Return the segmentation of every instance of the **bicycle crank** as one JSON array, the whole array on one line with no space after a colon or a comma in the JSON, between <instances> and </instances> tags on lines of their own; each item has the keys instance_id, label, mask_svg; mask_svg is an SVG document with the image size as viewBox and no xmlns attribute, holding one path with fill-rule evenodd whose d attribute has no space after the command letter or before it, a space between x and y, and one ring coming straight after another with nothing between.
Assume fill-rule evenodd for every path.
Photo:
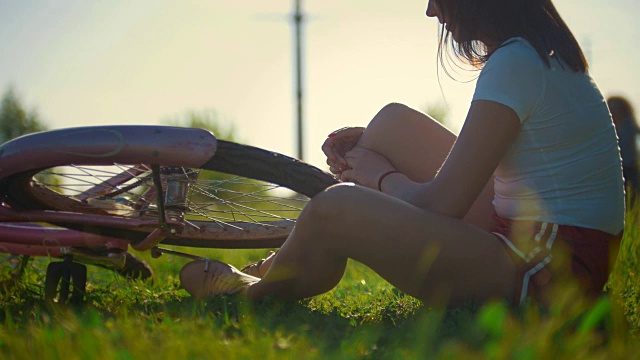
<instances>
[{"instance_id":1,"label":"bicycle crank","mask_svg":"<svg viewBox=\"0 0 640 360\"><path fill-rule=\"evenodd\" d=\"M85 265L73 262L72 256L65 256L65 259L61 262L50 263L47 268L45 283L45 301L49 302L53 302L58 294L58 304L78 304L82 302L85 294L87 277L87 269Z\"/></svg>"},{"instance_id":2,"label":"bicycle crank","mask_svg":"<svg viewBox=\"0 0 640 360\"><path fill-rule=\"evenodd\" d=\"M78 248L64 248L60 250L63 254L72 256L73 260L78 263L89 265L94 265L117 271L121 270L125 267L126 261L126 257L124 252L93 253L86 249Z\"/></svg>"}]
</instances>

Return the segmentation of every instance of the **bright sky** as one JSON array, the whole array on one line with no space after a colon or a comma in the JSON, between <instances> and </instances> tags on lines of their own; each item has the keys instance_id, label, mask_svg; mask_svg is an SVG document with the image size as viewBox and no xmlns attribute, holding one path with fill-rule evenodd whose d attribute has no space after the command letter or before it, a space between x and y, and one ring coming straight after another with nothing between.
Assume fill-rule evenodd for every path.
<instances>
[{"instance_id":1,"label":"bright sky","mask_svg":"<svg viewBox=\"0 0 640 360\"><path fill-rule=\"evenodd\" d=\"M36 110L51 128L104 124L155 124L166 118L182 115L188 111L217 110L224 124L234 124L240 141L295 156L296 149L293 38L291 18L294 0L245 1L209 0L121 0L99 1L65 0L2 0L0 6L0 87L13 85L27 108ZM446 101L450 115L449 127L457 131L466 114L475 82L459 83L437 74L436 57L437 20L425 18L426 0L385 1L377 0L302 0L307 20L304 30L305 138L305 161L324 168L324 158L319 148L328 133L345 125L365 125L378 109L390 102L401 102L419 109ZM620 94L628 96L640 111L640 67L636 64L640 56L640 23L636 18L640 11L638 0L555 0L556 5L582 45L591 63L591 72L605 95ZM473 80L473 74L463 74L462 79Z\"/></svg>"}]
</instances>

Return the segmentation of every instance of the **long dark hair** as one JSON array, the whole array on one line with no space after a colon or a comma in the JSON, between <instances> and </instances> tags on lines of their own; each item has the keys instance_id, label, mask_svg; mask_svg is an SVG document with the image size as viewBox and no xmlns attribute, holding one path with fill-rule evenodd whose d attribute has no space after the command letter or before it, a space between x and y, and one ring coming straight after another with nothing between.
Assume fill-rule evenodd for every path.
<instances>
[{"instance_id":1,"label":"long dark hair","mask_svg":"<svg viewBox=\"0 0 640 360\"><path fill-rule=\"evenodd\" d=\"M466 61L477 68L481 68L491 55L479 39L488 39L499 44L513 37L521 37L527 40L535 49L546 65L550 66L550 56L559 56L563 63L575 72L586 72L588 68L588 63L577 41L559 14L551 0L435 0L440 10L447 14L446 20L449 24L450 29L457 29L457 39L453 40L450 31L441 26L438 54L441 63L444 67L443 48L449 46L455 56Z\"/></svg>"}]
</instances>

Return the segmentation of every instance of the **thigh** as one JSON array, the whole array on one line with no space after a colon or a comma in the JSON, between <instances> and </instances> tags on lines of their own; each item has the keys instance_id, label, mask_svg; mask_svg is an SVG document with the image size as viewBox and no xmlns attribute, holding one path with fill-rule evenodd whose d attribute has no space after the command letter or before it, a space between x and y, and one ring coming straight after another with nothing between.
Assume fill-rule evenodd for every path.
<instances>
[{"instance_id":1,"label":"thigh","mask_svg":"<svg viewBox=\"0 0 640 360\"><path fill-rule=\"evenodd\" d=\"M425 114L400 104L389 104L382 109L372 120L366 129L360 141L359 145L375 151L385 156L395 167L414 181L423 182L431 181L441 167L456 140L456 135L432 118ZM494 211L493 202L493 177L487 184L463 220L488 232L493 223L492 215Z\"/></svg>"},{"instance_id":2,"label":"thigh","mask_svg":"<svg viewBox=\"0 0 640 360\"><path fill-rule=\"evenodd\" d=\"M332 188L315 197L306 208L301 219L300 228L306 227L336 258L348 257L365 264L399 289L428 303L460 304L468 300L485 300L491 298L510 298L515 286L515 267L508 253L496 237L461 220L425 211L392 197L364 187L340 185Z\"/></svg>"}]
</instances>

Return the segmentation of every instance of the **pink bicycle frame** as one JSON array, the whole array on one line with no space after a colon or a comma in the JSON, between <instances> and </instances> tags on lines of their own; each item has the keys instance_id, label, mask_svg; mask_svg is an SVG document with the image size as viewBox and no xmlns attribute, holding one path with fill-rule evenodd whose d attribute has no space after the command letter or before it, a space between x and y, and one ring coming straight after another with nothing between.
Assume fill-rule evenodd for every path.
<instances>
[{"instance_id":1,"label":"pink bicycle frame","mask_svg":"<svg viewBox=\"0 0 640 360\"><path fill-rule=\"evenodd\" d=\"M65 254L65 249L72 247L89 247L106 246L107 249L115 249L128 250L128 242L124 240L66 229L47 226L31 223L0 223L0 252L23 255L61 257Z\"/></svg>"}]
</instances>

